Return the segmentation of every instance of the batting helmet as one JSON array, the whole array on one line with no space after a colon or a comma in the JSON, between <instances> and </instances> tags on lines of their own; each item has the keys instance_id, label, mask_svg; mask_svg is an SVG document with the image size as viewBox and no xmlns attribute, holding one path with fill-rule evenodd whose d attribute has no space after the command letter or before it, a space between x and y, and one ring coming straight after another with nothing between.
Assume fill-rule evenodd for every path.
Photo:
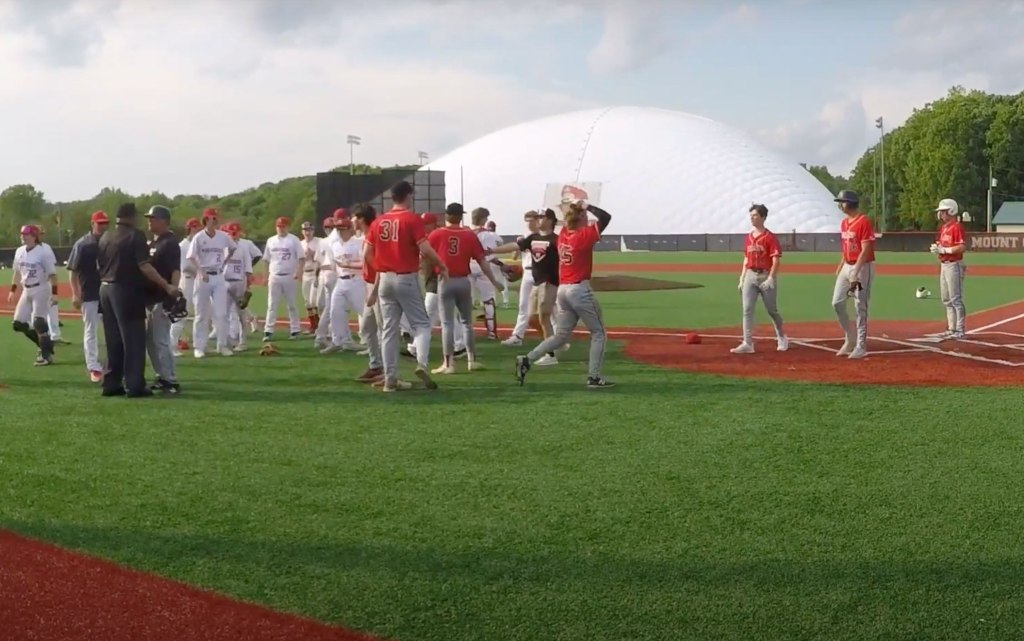
<instances>
[{"instance_id":1,"label":"batting helmet","mask_svg":"<svg viewBox=\"0 0 1024 641\"><path fill-rule=\"evenodd\" d=\"M941 211L947 211L951 215L956 216L958 213L958 204L955 200L947 198L940 201L937 208L936 207L936 212Z\"/></svg>"}]
</instances>

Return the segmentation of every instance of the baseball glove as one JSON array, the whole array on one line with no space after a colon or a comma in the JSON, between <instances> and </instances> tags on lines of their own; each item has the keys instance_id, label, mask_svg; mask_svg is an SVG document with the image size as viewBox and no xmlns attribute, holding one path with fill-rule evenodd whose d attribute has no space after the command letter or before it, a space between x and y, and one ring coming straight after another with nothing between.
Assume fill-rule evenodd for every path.
<instances>
[{"instance_id":1,"label":"baseball glove","mask_svg":"<svg viewBox=\"0 0 1024 641\"><path fill-rule=\"evenodd\" d=\"M269 356L278 355L279 353L276 347L271 344L267 344L261 348L259 354L262 356Z\"/></svg>"},{"instance_id":2,"label":"baseball glove","mask_svg":"<svg viewBox=\"0 0 1024 641\"><path fill-rule=\"evenodd\" d=\"M187 300L184 296L176 296L178 297L166 299L163 303L163 307L169 319L173 322L177 322L188 317Z\"/></svg>"},{"instance_id":3,"label":"baseball glove","mask_svg":"<svg viewBox=\"0 0 1024 641\"><path fill-rule=\"evenodd\" d=\"M249 304L252 297L252 293L251 290L247 290L240 298L239 303L239 308L243 310L247 308Z\"/></svg>"},{"instance_id":4,"label":"baseball glove","mask_svg":"<svg viewBox=\"0 0 1024 641\"><path fill-rule=\"evenodd\" d=\"M862 290L862 286L860 282L852 282L848 291L848 296L854 296L858 291Z\"/></svg>"}]
</instances>

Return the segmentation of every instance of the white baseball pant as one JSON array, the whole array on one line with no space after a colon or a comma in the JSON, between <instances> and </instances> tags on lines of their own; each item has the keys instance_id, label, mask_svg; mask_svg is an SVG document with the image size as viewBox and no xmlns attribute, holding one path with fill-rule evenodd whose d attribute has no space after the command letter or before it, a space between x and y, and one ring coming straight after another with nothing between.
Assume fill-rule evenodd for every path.
<instances>
[{"instance_id":1,"label":"white baseball pant","mask_svg":"<svg viewBox=\"0 0 1024 641\"><path fill-rule=\"evenodd\" d=\"M333 311L332 307L333 295L338 283L338 274L332 269L321 273L320 278L317 307L320 311L321 317L316 332L316 338L321 341L327 342L333 339L333 327L332 323ZM345 325L347 331L347 317Z\"/></svg>"},{"instance_id":2,"label":"white baseball pant","mask_svg":"<svg viewBox=\"0 0 1024 641\"><path fill-rule=\"evenodd\" d=\"M276 324L278 307L282 302L286 304L287 308L290 326L290 332L294 334L299 332L301 328L299 315L296 302L296 282L293 275L271 274L268 284L268 301L267 312L264 329L265 333L272 333Z\"/></svg>"},{"instance_id":3,"label":"white baseball pant","mask_svg":"<svg viewBox=\"0 0 1024 641\"><path fill-rule=\"evenodd\" d=\"M239 302L246 290L246 284L244 280L228 280L227 284L229 313L229 342L232 346L245 347L247 343L247 329L249 317L249 313L245 310L240 309Z\"/></svg>"},{"instance_id":4,"label":"white baseball pant","mask_svg":"<svg viewBox=\"0 0 1024 641\"><path fill-rule=\"evenodd\" d=\"M354 342L348 322L350 313L355 313L358 317L362 317L366 298L366 284L361 276L350 276L346 277L339 277L333 291L330 303L331 322L330 331L332 345L339 346L350 345Z\"/></svg>"},{"instance_id":5,"label":"white baseball pant","mask_svg":"<svg viewBox=\"0 0 1024 641\"><path fill-rule=\"evenodd\" d=\"M102 372L103 368L99 360L98 331L100 326L99 301L83 301L81 309L84 330L83 347L86 367L89 372Z\"/></svg>"},{"instance_id":6,"label":"white baseball pant","mask_svg":"<svg viewBox=\"0 0 1024 641\"><path fill-rule=\"evenodd\" d=\"M530 296L534 286L532 271L525 270L521 282L518 303L518 313L516 323L511 336L524 340L529 328L529 306Z\"/></svg>"},{"instance_id":7,"label":"white baseball pant","mask_svg":"<svg viewBox=\"0 0 1024 641\"><path fill-rule=\"evenodd\" d=\"M204 279L198 277L195 288L195 302L196 316L194 326L194 349L200 352L206 352L208 346L211 323L216 333L216 340L218 352L229 349L229 331L228 327L229 301L227 284L222 273L207 274Z\"/></svg>"}]
</instances>

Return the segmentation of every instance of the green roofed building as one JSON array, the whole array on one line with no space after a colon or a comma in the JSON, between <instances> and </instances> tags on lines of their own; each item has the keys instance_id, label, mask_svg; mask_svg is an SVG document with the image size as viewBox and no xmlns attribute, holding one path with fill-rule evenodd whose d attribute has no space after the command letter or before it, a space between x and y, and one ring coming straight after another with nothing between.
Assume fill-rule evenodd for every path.
<instances>
[{"instance_id":1,"label":"green roofed building","mask_svg":"<svg viewBox=\"0 0 1024 641\"><path fill-rule=\"evenodd\" d=\"M1002 204L994 216L992 221L993 227L996 232L1010 233L1024 233L1024 201L1009 201Z\"/></svg>"}]
</instances>

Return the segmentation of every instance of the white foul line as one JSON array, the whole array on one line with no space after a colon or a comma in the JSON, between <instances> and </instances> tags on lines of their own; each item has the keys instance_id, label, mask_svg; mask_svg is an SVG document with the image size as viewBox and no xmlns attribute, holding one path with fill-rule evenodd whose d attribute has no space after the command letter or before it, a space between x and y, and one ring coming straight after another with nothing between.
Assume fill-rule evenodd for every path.
<instances>
[{"instance_id":1,"label":"white foul line","mask_svg":"<svg viewBox=\"0 0 1024 641\"><path fill-rule=\"evenodd\" d=\"M923 345L895 339L881 338L875 338L875 340L901 345L908 347L915 347L922 351L927 351L951 357L960 358L982 362L998 364L1011 367L1021 367L1024 363L1015 363L999 359L993 359L960 352L948 351Z\"/></svg>"},{"instance_id":2,"label":"white foul line","mask_svg":"<svg viewBox=\"0 0 1024 641\"><path fill-rule=\"evenodd\" d=\"M1018 314L1020 315L998 321L985 326L967 331L966 333L971 335L981 333L987 330L1007 324L1017 320L1024 319L1024 314Z\"/></svg>"}]
</instances>

